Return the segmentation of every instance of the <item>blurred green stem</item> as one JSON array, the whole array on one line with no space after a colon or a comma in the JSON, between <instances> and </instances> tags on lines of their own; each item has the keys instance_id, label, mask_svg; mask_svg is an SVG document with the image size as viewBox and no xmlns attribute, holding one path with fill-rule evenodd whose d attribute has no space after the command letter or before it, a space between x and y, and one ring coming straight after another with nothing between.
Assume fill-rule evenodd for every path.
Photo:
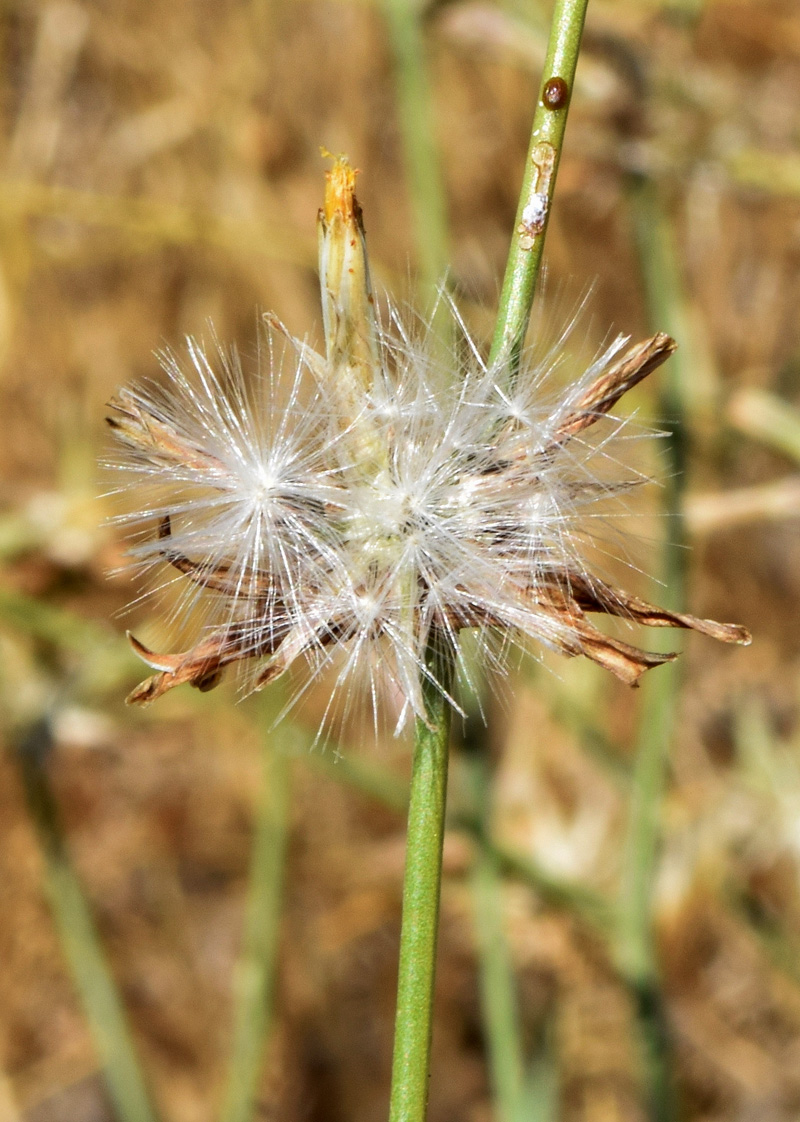
<instances>
[{"instance_id":1,"label":"blurred green stem","mask_svg":"<svg viewBox=\"0 0 800 1122\"><path fill-rule=\"evenodd\" d=\"M728 418L734 427L748 436L800 463L800 410L768 391L755 388L747 388L741 390L733 396L729 405Z\"/></svg>"},{"instance_id":2,"label":"blurred green stem","mask_svg":"<svg viewBox=\"0 0 800 1122\"><path fill-rule=\"evenodd\" d=\"M490 362L509 365L512 381L518 366L542 259L543 248L563 142L588 0L556 0L538 100L533 121L531 140L525 168L513 235L500 299L499 312L490 354ZM565 93L563 101L551 109L545 102L544 93L547 85L554 82L557 88L561 81Z\"/></svg>"},{"instance_id":3,"label":"blurred green stem","mask_svg":"<svg viewBox=\"0 0 800 1122\"><path fill-rule=\"evenodd\" d=\"M407 0L382 0L395 62L399 114L411 209L416 238L417 258L420 278L427 299L432 297L446 270L449 259L446 205L434 128L432 104L418 4Z\"/></svg>"},{"instance_id":4,"label":"blurred green stem","mask_svg":"<svg viewBox=\"0 0 800 1122\"><path fill-rule=\"evenodd\" d=\"M669 663L645 677L640 694L638 728L627 841L623 856L619 925L620 967L633 993L637 1006L648 1086L649 1116L654 1122L666 1122L677 1117L677 1104L672 1076L671 1051L652 924L652 899L660 839L662 804L679 699L680 671L678 663ZM685 610L686 556L682 502L685 485L686 439L683 404L685 384L689 375L686 318L672 232L655 185L647 180L637 183L632 196L635 230L644 278L647 306L652 329L667 330L682 345L662 374L660 405L661 420L669 435L665 443L666 477L662 494L667 531L662 550L661 579L664 585L663 605L673 611ZM668 642L674 650L676 640L670 635ZM666 636L656 636L656 642L665 643Z\"/></svg>"},{"instance_id":5,"label":"blurred green stem","mask_svg":"<svg viewBox=\"0 0 800 1122\"><path fill-rule=\"evenodd\" d=\"M67 610L19 592L0 587L0 627L7 627L76 656L71 679L71 691L77 698L101 696L123 684L132 683L140 678L141 665L128 647L121 647L117 637L112 630Z\"/></svg>"},{"instance_id":6,"label":"blurred green stem","mask_svg":"<svg viewBox=\"0 0 800 1122\"><path fill-rule=\"evenodd\" d=\"M0 209L17 224L24 218L54 217L62 220L107 227L136 244L210 245L246 257L257 255L309 267L315 258L315 243L280 227L268 228L261 223L212 212L197 212L149 197L107 195L55 185L0 179ZM12 259L8 250L5 257Z\"/></svg>"},{"instance_id":7,"label":"blurred green stem","mask_svg":"<svg viewBox=\"0 0 800 1122\"><path fill-rule=\"evenodd\" d=\"M666 766L675 720L675 706L680 683L676 663L664 666L643 683L640 701L640 717L629 816L628 836L623 858L622 890L619 937L620 967L634 999L640 1031L648 1099L648 1116L652 1122L670 1122L677 1114L671 1068L671 1050L652 926L652 894L660 834L660 819L666 775Z\"/></svg>"},{"instance_id":8,"label":"blurred green stem","mask_svg":"<svg viewBox=\"0 0 800 1122\"><path fill-rule=\"evenodd\" d=\"M273 733L263 735L262 784L251 863L242 953L237 971L233 1039L226 1096L220 1118L222 1122L247 1122L256 1116L257 1093L266 1042L272 1025L275 984L275 973L280 931L280 920L289 819L290 760L282 742L283 723Z\"/></svg>"},{"instance_id":9,"label":"blurred green stem","mask_svg":"<svg viewBox=\"0 0 800 1122\"><path fill-rule=\"evenodd\" d=\"M577 916L600 934L607 935L613 928L614 912L608 900L582 885L566 881L548 873L526 855L495 841L485 831L479 816L470 808L452 807L447 814L447 828L465 832L489 853L501 873L529 886L551 907L565 910ZM305 765L323 771L339 783L345 783L367 796L400 813L407 811L409 799L406 784L382 766L345 756L335 757L330 753L305 753L300 757Z\"/></svg>"},{"instance_id":10,"label":"blurred green stem","mask_svg":"<svg viewBox=\"0 0 800 1122\"><path fill-rule=\"evenodd\" d=\"M18 757L28 805L35 824L45 863L46 891L66 958L91 1031L109 1094L120 1122L157 1122L157 1116L140 1069L119 993L107 964L86 897L70 860L46 770L48 757L53 746L49 721L42 720L30 729L19 748Z\"/></svg>"},{"instance_id":11,"label":"blurred green stem","mask_svg":"<svg viewBox=\"0 0 800 1122\"><path fill-rule=\"evenodd\" d=\"M498 1122L522 1122L524 1068L512 962L503 925L500 868L495 854L485 845L479 844L476 850L471 879L477 941L481 1000L494 1102ZM473 801L483 834L489 831L489 797L491 782L485 745L479 744L476 752L468 752L465 762Z\"/></svg>"},{"instance_id":12,"label":"blurred green stem","mask_svg":"<svg viewBox=\"0 0 800 1122\"><path fill-rule=\"evenodd\" d=\"M459 758L462 783L474 830L475 851L470 880L475 932L482 1020L492 1094L492 1106L498 1122L523 1122L524 1060L517 1004L515 972L504 926L502 879L503 869L497 853L490 844L493 792L491 750L485 718L488 692L481 647L474 632L468 631L461 636L462 669L459 698L464 713Z\"/></svg>"}]
</instances>

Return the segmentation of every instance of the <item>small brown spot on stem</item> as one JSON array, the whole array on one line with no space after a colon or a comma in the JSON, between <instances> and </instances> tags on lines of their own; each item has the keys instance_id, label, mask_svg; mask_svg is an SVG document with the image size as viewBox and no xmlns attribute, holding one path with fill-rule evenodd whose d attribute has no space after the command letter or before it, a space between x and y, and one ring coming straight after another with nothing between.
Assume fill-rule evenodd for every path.
<instances>
[{"instance_id":1,"label":"small brown spot on stem","mask_svg":"<svg viewBox=\"0 0 800 1122\"><path fill-rule=\"evenodd\" d=\"M552 77L545 84L543 88L542 101L545 107L551 110L557 110L565 107L568 101L569 95L569 88L567 83L562 77Z\"/></svg>"}]
</instances>

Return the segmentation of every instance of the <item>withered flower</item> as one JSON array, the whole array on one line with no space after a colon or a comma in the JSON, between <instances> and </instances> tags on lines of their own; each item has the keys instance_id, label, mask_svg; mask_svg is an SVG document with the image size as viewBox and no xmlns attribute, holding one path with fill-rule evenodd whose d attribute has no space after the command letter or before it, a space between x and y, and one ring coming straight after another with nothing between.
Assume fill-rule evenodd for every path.
<instances>
[{"instance_id":1,"label":"withered flower","mask_svg":"<svg viewBox=\"0 0 800 1122\"><path fill-rule=\"evenodd\" d=\"M621 397L668 358L676 344L662 333L632 347L619 337L568 390L553 398L546 379L562 359L560 345L522 368L512 390L505 370L487 366L453 309L468 355L449 373L442 369L441 348L393 312L387 328L376 318L354 171L342 157L329 173L324 206L319 218L321 284L326 355L318 355L270 316L259 382L245 383L236 355L218 348L214 365L200 346L190 341L188 370L171 354L164 359L171 386L123 390L111 403L110 423L126 453L121 468L133 472L147 496L133 522L158 527L134 552L142 563L171 565L187 583L182 612L201 602L206 614L197 644L182 653L159 656L131 637L135 651L156 671L129 696L130 703L148 703L180 683L211 689L229 664L257 659L256 689L283 674L301 654L318 667L338 657L337 695L347 697L356 671L365 671L373 694L388 680L403 701L401 716L425 716L420 682L428 673L424 653L434 630L457 651L459 629L467 627L502 637L494 658L502 665L509 644L533 640L568 655L584 655L633 685L644 671L677 656L647 652L600 631L588 616L597 612L647 626L689 628L726 642L749 643L746 629L669 611L621 591L588 571L585 556L598 503L630 485L621 479L614 439L623 423L608 416ZM294 355L290 374L275 355L276 339Z\"/></svg>"}]
</instances>

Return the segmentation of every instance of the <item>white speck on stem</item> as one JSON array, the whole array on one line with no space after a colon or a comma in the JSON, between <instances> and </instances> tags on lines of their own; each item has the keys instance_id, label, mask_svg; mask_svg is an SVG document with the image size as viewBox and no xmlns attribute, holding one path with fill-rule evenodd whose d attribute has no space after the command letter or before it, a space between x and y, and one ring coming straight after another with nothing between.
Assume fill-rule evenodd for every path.
<instances>
[{"instance_id":1,"label":"white speck on stem","mask_svg":"<svg viewBox=\"0 0 800 1122\"><path fill-rule=\"evenodd\" d=\"M546 194L535 194L523 210L522 221L527 227L531 227L537 230L541 229L547 214L548 204L548 199Z\"/></svg>"}]
</instances>

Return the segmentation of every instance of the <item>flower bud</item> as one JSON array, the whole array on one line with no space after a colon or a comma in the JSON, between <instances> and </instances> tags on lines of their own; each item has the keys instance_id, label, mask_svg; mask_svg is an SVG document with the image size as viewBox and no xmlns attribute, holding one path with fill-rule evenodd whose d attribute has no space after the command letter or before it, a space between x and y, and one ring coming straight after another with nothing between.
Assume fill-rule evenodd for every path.
<instances>
[{"instance_id":1,"label":"flower bud","mask_svg":"<svg viewBox=\"0 0 800 1122\"><path fill-rule=\"evenodd\" d=\"M375 368L378 363L377 330L361 208L355 195L356 170L351 167L346 156L339 156L326 176L325 200L318 217L320 283L327 357L335 371L344 368L349 379L357 382L362 392L371 388Z\"/></svg>"},{"instance_id":2,"label":"flower bud","mask_svg":"<svg viewBox=\"0 0 800 1122\"><path fill-rule=\"evenodd\" d=\"M366 459L376 466L382 466L386 458L382 443L371 418L364 413L365 395L371 390L380 363L377 327L361 209L355 194L356 169L352 168L346 156L335 157L334 167L326 174L325 200L318 216L319 269L329 385L324 388L333 393L344 421L358 430Z\"/></svg>"}]
</instances>

